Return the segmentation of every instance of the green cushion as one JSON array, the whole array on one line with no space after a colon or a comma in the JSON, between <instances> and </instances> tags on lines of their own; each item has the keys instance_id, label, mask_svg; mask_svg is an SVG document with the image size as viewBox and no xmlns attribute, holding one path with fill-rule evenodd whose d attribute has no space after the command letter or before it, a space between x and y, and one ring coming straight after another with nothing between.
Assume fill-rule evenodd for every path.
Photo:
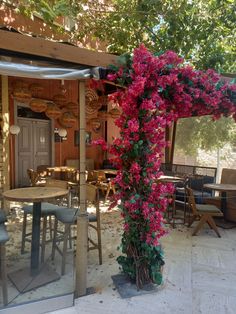
<instances>
[{"instance_id":1,"label":"green cushion","mask_svg":"<svg viewBox=\"0 0 236 314\"><path fill-rule=\"evenodd\" d=\"M9 240L9 237L5 227L4 224L0 224L0 242L1 244L4 243Z\"/></svg>"},{"instance_id":2,"label":"green cushion","mask_svg":"<svg viewBox=\"0 0 236 314\"><path fill-rule=\"evenodd\" d=\"M97 220L97 218L95 214L89 214L88 218L89 216L89 222L96 222Z\"/></svg>"},{"instance_id":3,"label":"green cushion","mask_svg":"<svg viewBox=\"0 0 236 314\"><path fill-rule=\"evenodd\" d=\"M58 220L63 223L67 223L71 224L75 223L77 218L76 216L77 212L76 209L68 208L64 209L60 209L56 211L55 215Z\"/></svg>"},{"instance_id":4,"label":"green cushion","mask_svg":"<svg viewBox=\"0 0 236 314\"><path fill-rule=\"evenodd\" d=\"M63 209L62 208L58 210L57 210L55 214L56 217L60 222L65 223L73 224L77 222L78 209L67 208ZM96 215L92 214L89 214L88 216L89 222L96 222L97 220Z\"/></svg>"},{"instance_id":5,"label":"green cushion","mask_svg":"<svg viewBox=\"0 0 236 314\"><path fill-rule=\"evenodd\" d=\"M5 213L3 210L0 210L0 224L1 224L7 221Z\"/></svg>"},{"instance_id":6,"label":"green cushion","mask_svg":"<svg viewBox=\"0 0 236 314\"><path fill-rule=\"evenodd\" d=\"M41 212L42 216L56 215L55 214L55 212L60 209L67 209L67 207L60 206L45 202L43 202L41 206ZM27 205L22 208L22 209L25 213L30 214L32 215L33 211L33 205Z\"/></svg>"},{"instance_id":7,"label":"green cushion","mask_svg":"<svg viewBox=\"0 0 236 314\"><path fill-rule=\"evenodd\" d=\"M196 207L198 211L204 213L202 212L207 213L222 213L221 210L214 205L206 204L196 204Z\"/></svg>"}]
</instances>

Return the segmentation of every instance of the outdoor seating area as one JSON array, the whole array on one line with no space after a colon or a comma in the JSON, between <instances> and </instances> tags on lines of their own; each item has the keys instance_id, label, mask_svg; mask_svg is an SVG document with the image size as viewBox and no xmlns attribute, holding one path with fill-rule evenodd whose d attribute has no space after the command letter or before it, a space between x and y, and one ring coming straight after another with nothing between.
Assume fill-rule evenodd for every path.
<instances>
[{"instance_id":1,"label":"outdoor seating area","mask_svg":"<svg viewBox=\"0 0 236 314\"><path fill-rule=\"evenodd\" d=\"M60 272L61 276L65 275L67 250L73 250L76 238L76 219L78 212L78 195L73 193L72 188L67 180L58 180L53 178L53 168L47 166L44 178L45 182L42 187L25 188L18 194L14 198L5 194L8 200L14 200L17 204L20 200L24 202L30 201L34 201L33 192L28 192L28 189L37 189L38 192L46 188L41 197L44 202L41 203L42 230L39 235L40 239L40 247L37 248L40 252L40 263L50 260L54 263L60 265L59 259L61 259ZM178 176L164 175L160 177L159 181L163 183L171 183L175 185L175 190L173 198L166 215L167 222L171 228L177 228L182 225L190 228L194 223L195 228L192 235L201 234L201 229L209 225L220 237L220 232L217 228L214 220L214 216L223 217L223 213L220 208L213 205L205 204L198 204L192 188L185 176L178 172ZM110 177L117 175L117 170L111 169L99 170L88 171L87 180L87 200L95 204L93 214L89 215L89 221L93 230L93 238L88 237L92 245L91 249L97 249L97 264L102 264L102 251L104 247L101 234L102 216L100 218L100 205L109 217L107 209L110 203L109 198L110 191L116 192L115 186L112 182ZM9 222L17 222L16 228L21 233L17 243L13 234L14 240L18 245L14 246L20 248L18 252L14 252L14 256L21 260L24 255L29 250L29 246L33 242L31 225L33 212L33 205L26 205L16 206L11 204L11 209L8 216ZM179 206L179 201L177 197L181 183L186 198L183 206ZM58 191L65 191L63 198L56 194L52 200L52 195L45 196L52 189L58 188ZM66 167L61 167L63 174L64 174ZM232 173L232 170L223 169L223 174L228 170ZM215 198L206 199L208 203ZM27 197L24 198L24 190ZM215 197L216 203L219 197ZM178 218L176 218L176 212L178 212ZM172 211L172 216L168 213ZM42 166L40 170L42 174ZM49 200L47 203L47 196ZM9 236L11 240L10 232Z\"/></svg>"},{"instance_id":2,"label":"outdoor seating area","mask_svg":"<svg viewBox=\"0 0 236 314\"><path fill-rule=\"evenodd\" d=\"M204 199L208 198L212 196L212 191L204 187L204 184L215 183L216 179L216 168L210 167L205 167L195 166L176 164L166 164L162 163L161 168L164 174L180 176L185 178L185 185L188 184L188 186L192 188L196 203L200 204L204 203ZM176 201L183 204L186 200L186 195L185 190L182 186L176 187Z\"/></svg>"},{"instance_id":3,"label":"outdoor seating area","mask_svg":"<svg viewBox=\"0 0 236 314\"><path fill-rule=\"evenodd\" d=\"M212 230L205 224L197 236L193 237L192 233L198 222L193 223L191 227L187 225L177 224L173 227L168 225L168 235L161 240L166 258L166 264L164 268L164 280L163 285L160 289L158 295L154 294L145 295L129 299L121 299L112 282L111 276L119 272L118 265L116 259L120 253L117 249L120 243L122 231L122 221L119 210L115 209L111 211L107 210L108 204L103 203L103 196L101 195L100 205L101 217L101 232L103 260L101 266L99 263L97 250L89 251L88 258L88 286L94 288L97 293L76 300L75 307L84 313L99 313L108 310L116 304L117 312L121 313L131 307L138 313L142 313L144 298L150 300L145 304L146 309L152 310L153 308L162 310L167 303L169 308L181 313L185 308L199 310L208 307L208 313L213 314L216 309L226 307L233 310L235 302L234 297L235 291L232 289L235 275L232 262L235 252L235 229L225 229L219 228L221 239L217 238ZM8 302L14 304L61 293L65 291L69 292L73 290L72 280L74 276L74 264L73 260L75 243L74 238L75 230L72 226L71 249L68 241L68 249L65 261L65 274L61 276L62 256L56 252L54 261L51 260L52 241L46 245L46 262L61 275L58 280L33 290L21 294L7 278ZM26 252L21 255L21 238L23 214L20 206L15 204L6 224L8 231L9 241L6 242L7 266L7 273L29 263L30 249L30 243L26 243ZM95 207L89 207L89 212L95 213ZM210 296L215 300L216 304L212 307ZM63 251L63 245L61 241L59 248ZM91 234L96 241L96 234ZM204 277L204 282L199 281ZM209 296L207 301L205 295ZM48 233L47 238L51 239ZM214 274L218 274L213 279ZM227 277L227 281L222 280Z\"/></svg>"},{"instance_id":4,"label":"outdoor seating area","mask_svg":"<svg viewBox=\"0 0 236 314\"><path fill-rule=\"evenodd\" d=\"M236 305L235 288L236 273L234 263L236 256L236 89L232 48L233 3L222 4L219 8L213 3L166 3L115 1L110 2L92 1L80 4L66 1L9 1L0 6L0 99L0 313L9 314L26 313L40 314L69 308L53 314L79 313L98 314L106 313L221 314L234 313Z\"/></svg>"},{"instance_id":5,"label":"outdoor seating area","mask_svg":"<svg viewBox=\"0 0 236 314\"><path fill-rule=\"evenodd\" d=\"M31 300L32 291L35 300L41 299L43 291L53 295L60 295L62 282L67 293L73 293L74 263L74 257L77 238L76 233L79 208L78 189L79 181L68 181L67 171L70 175L72 168L64 167L46 167L39 166L36 172L38 176L36 180L31 182L31 187L10 190L4 193L5 202L9 207L6 219L4 215L2 221L6 221L6 225L8 232L2 230L1 256L4 257L4 247L7 241L6 251L7 271L2 262L1 265L7 278L2 277L3 295L3 304L8 306ZM101 223L102 216L107 210L109 203L108 197L110 190L115 191L110 179L116 175L116 170L110 169L88 171L86 190L89 214L89 232L88 236L89 244L88 250L92 252L91 256L94 264L102 265L104 248ZM60 180L54 178L54 172L62 172L63 176L59 176ZM71 280L69 286L67 280Z\"/></svg>"}]
</instances>

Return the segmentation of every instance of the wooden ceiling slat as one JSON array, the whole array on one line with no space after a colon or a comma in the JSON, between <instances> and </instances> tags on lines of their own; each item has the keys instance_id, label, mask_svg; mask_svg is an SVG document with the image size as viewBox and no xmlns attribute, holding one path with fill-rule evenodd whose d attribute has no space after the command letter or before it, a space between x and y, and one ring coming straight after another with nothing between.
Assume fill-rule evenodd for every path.
<instances>
[{"instance_id":1,"label":"wooden ceiling slat","mask_svg":"<svg viewBox=\"0 0 236 314\"><path fill-rule=\"evenodd\" d=\"M89 66L97 66L106 67L110 64L116 64L117 56L109 54L102 52L97 52L82 48L77 47L70 45L64 44L59 42L55 42L47 40L40 38L36 38L29 36L2 30L0 32L0 49L38 56L79 64Z\"/></svg>"}]
</instances>

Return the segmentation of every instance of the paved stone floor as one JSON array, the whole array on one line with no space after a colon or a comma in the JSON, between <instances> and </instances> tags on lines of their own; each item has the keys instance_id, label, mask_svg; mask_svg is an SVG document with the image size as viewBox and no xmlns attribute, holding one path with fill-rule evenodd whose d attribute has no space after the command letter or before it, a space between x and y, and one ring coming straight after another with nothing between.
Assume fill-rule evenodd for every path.
<instances>
[{"instance_id":1,"label":"paved stone floor","mask_svg":"<svg viewBox=\"0 0 236 314\"><path fill-rule=\"evenodd\" d=\"M113 238L111 238L110 245L107 241L104 248L110 255L111 259L105 259L103 265L90 268L88 272L89 285L95 287L97 293L87 296L77 299L73 307L50 313L57 314L72 314L76 313L87 314L99 314L114 313L121 314L125 313L146 314L168 314L177 313L196 314L200 313L207 314L236 314L236 229L219 229L222 237L218 239L212 230L207 227L200 232L198 236L192 237L191 234L192 230L182 226L178 226L170 232L162 241L165 253L164 283L160 290L152 294L139 296L127 299L121 299L112 282L111 276L119 272L118 266L115 260L117 253L111 249L115 247Z\"/></svg>"}]
</instances>

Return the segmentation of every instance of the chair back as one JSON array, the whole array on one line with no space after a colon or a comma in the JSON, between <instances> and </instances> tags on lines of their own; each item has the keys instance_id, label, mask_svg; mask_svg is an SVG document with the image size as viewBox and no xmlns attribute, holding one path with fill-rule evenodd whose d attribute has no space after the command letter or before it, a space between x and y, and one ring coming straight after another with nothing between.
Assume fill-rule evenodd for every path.
<instances>
[{"instance_id":1,"label":"chair back","mask_svg":"<svg viewBox=\"0 0 236 314\"><path fill-rule=\"evenodd\" d=\"M88 170L87 175L87 180L88 182L92 182L96 183L96 182L98 178L97 172L92 170Z\"/></svg>"},{"instance_id":2,"label":"chair back","mask_svg":"<svg viewBox=\"0 0 236 314\"><path fill-rule=\"evenodd\" d=\"M78 183L79 179L79 174L77 170L75 169L69 169L66 171L65 172L64 180L67 181L75 183Z\"/></svg>"},{"instance_id":3,"label":"chair back","mask_svg":"<svg viewBox=\"0 0 236 314\"><path fill-rule=\"evenodd\" d=\"M37 167L37 171L38 175L42 178L44 178L51 175L51 172L50 174L47 168L51 166L47 165L40 165L38 166Z\"/></svg>"},{"instance_id":4,"label":"chair back","mask_svg":"<svg viewBox=\"0 0 236 314\"><path fill-rule=\"evenodd\" d=\"M99 198L99 189L94 185L90 184L86 184L86 196L87 202L90 202L95 205L96 209L96 217L98 225L100 225L100 215Z\"/></svg>"},{"instance_id":5,"label":"chair back","mask_svg":"<svg viewBox=\"0 0 236 314\"><path fill-rule=\"evenodd\" d=\"M87 201L92 203L94 204L98 203L99 198L98 195L98 188L94 185L90 184L86 184L86 197Z\"/></svg>"},{"instance_id":6,"label":"chair back","mask_svg":"<svg viewBox=\"0 0 236 314\"><path fill-rule=\"evenodd\" d=\"M101 171L97 171L97 178L98 182L107 182L107 180L106 175L104 171L100 170Z\"/></svg>"},{"instance_id":7,"label":"chair back","mask_svg":"<svg viewBox=\"0 0 236 314\"><path fill-rule=\"evenodd\" d=\"M61 197L57 198L54 198L54 200L49 202L58 205L67 206L69 207L71 203L71 200L69 186L67 181L53 179L49 178L51 179L47 179L46 182L45 186L48 187L54 187L68 190L68 195L63 198L63 200ZM64 200L65 200L66 199L65 205L63 201Z\"/></svg>"},{"instance_id":8,"label":"chair back","mask_svg":"<svg viewBox=\"0 0 236 314\"><path fill-rule=\"evenodd\" d=\"M36 186L37 181L38 183L39 177L39 176L37 172L32 169L27 169L27 173L31 184L31 186Z\"/></svg>"},{"instance_id":9,"label":"chair back","mask_svg":"<svg viewBox=\"0 0 236 314\"><path fill-rule=\"evenodd\" d=\"M186 189L186 193L188 201L188 203L192 211L193 215L198 215L198 214L197 210L194 196L193 191L191 188L187 187L184 189Z\"/></svg>"}]
</instances>

